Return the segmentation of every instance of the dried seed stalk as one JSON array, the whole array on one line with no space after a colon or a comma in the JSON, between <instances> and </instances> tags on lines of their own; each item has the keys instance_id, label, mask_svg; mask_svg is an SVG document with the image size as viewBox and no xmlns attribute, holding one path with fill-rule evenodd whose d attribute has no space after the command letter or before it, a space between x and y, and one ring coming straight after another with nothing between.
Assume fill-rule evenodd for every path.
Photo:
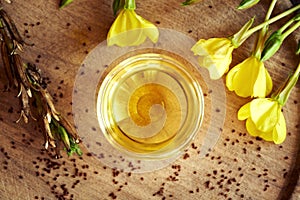
<instances>
[{"instance_id":1,"label":"dried seed stalk","mask_svg":"<svg viewBox=\"0 0 300 200\"><path fill-rule=\"evenodd\" d=\"M12 87L14 85L16 88L18 85L17 80L15 78L12 72L13 70L11 69L10 56L5 43L2 40L1 43L1 54L4 68L6 76L7 76L8 80L8 88Z\"/></svg>"},{"instance_id":2,"label":"dried seed stalk","mask_svg":"<svg viewBox=\"0 0 300 200\"><path fill-rule=\"evenodd\" d=\"M30 112L29 97L27 93L25 93L25 88L21 82L20 87L20 95L21 99L20 99L22 106L21 115L20 113L20 117L16 122L18 123L23 117L24 122L27 123L28 123L28 119L30 116Z\"/></svg>"},{"instance_id":3,"label":"dried seed stalk","mask_svg":"<svg viewBox=\"0 0 300 200\"><path fill-rule=\"evenodd\" d=\"M78 145L80 141L75 129L56 109L51 96L47 89L47 84L42 80L41 71L37 66L30 64L25 64L18 53L23 50L23 46L25 43L19 33L15 25L5 11L0 9L0 34L2 38L1 45L1 51L5 72L8 79L8 87L15 86L19 88L19 93L18 97L20 98L21 106L21 113L20 118L16 121L19 122L22 118L26 124L28 123L29 117L33 118L31 112L30 100L34 100L36 104L38 116L37 119L43 124L44 130L45 148L47 149L49 145L55 149L57 154L56 157L60 158L59 147L59 142L63 143L66 150L69 155L75 152L79 155L82 153Z\"/></svg>"},{"instance_id":4,"label":"dried seed stalk","mask_svg":"<svg viewBox=\"0 0 300 200\"><path fill-rule=\"evenodd\" d=\"M17 42L17 43L22 45L24 44L24 40L23 39L19 33L17 29L15 24L14 23L11 19L3 9L1 9L0 12L1 17L7 26L6 27L8 30L13 40Z\"/></svg>"},{"instance_id":5,"label":"dried seed stalk","mask_svg":"<svg viewBox=\"0 0 300 200\"><path fill-rule=\"evenodd\" d=\"M13 54L12 57L12 63L15 67L17 72L18 77L17 77L20 81L19 85L21 85L23 86L23 88L20 86L20 91L21 93L25 91L29 95L27 96L32 97L32 95L30 87L30 83L27 77L26 72L25 66L19 54ZM23 89L24 87L24 90L21 89Z\"/></svg>"}]
</instances>

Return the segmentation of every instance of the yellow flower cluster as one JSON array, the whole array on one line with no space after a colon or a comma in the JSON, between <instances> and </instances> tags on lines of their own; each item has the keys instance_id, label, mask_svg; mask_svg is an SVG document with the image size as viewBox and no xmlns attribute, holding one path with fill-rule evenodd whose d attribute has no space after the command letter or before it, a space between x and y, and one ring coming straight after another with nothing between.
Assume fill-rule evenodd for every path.
<instances>
[{"instance_id":1,"label":"yellow flower cluster","mask_svg":"<svg viewBox=\"0 0 300 200\"><path fill-rule=\"evenodd\" d=\"M288 83L283 88L270 98L266 97L271 93L273 86L272 80L263 62L274 54L279 48L284 38L293 31L300 26L300 21L284 34L280 35L282 31L300 17L296 16L280 29L280 33L271 35L267 41L264 50L262 48L265 43L264 39L267 32L267 26L270 22L274 22L292 11L291 9L275 17L269 19L271 12L275 5L276 0L272 0L271 4L265 20L261 27L258 26L248 30L252 24L251 20L237 33L228 38L219 38L201 39L190 49L198 56L199 65L209 70L210 79L218 79L228 72L226 79L226 85L229 91L234 91L238 96L256 98L251 101L240 108L238 112L238 120L246 120L246 128L250 135L260 137L267 141L272 141L276 144L282 143L286 137L286 125L284 116L282 112L282 107L285 103L291 91L299 76L299 67ZM252 55L229 70L232 59L232 53L234 49L239 47L251 34L261 29L256 48ZM243 9L254 5L259 2L256 0L244 0L240 9ZM300 7L293 7L294 11ZM279 43L277 38L280 38Z\"/></svg>"},{"instance_id":2,"label":"yellow flower cluster","mask_svg":"<svg viewBox=\"0 0 300 200\"><path fill-rule=\"evenodd\" d=\"M242 62L231 69L227 75L226 82L227 88L231 91L235 91L236 94L242 97L264 97L268 95L272 90L272 86L273 86L271 78L262 61L256 56L253 55L248 58ZM236 36L231 38L212 38L205 40L201 39L193 46L191 50L198 56L199 65L203 67L208 69L211 79L217 79L221 78L224 74L228 72L232 59L232 53L234 49L239 47L244 40L239 41L235 41ZM246 29L239 34L245 35L249 25L246 24ZM253 24L250 20L249 24Z\"/></svg>"},{"instance_id":3,"label":"yellow flower cluster","mask_svg":"<svg viewBox=\"0 0 300 200\"><path fill-rule=\"evenodd\" d=\"M253 100L240 108L238 115L238 120L246 120L246 128L250 135L260 137L267 141L274 141L275 144L280 144L285 140L286 134L286 130L285 119L281 111L282 106L277 101L270 98L265 98L272 90L272 80L262 61L258 58L254 56L251 56L232 68L228 73L226 77L226 85L229 90L234 92L241 97L260 97ZM195 54L199 56L199 65L208 69L211 79L219 79L228 71L232 58L232 53L235 47L230 39L226 38L211 38L207 40L201 39L191 49Z\"/></svg>"}]
</instances>

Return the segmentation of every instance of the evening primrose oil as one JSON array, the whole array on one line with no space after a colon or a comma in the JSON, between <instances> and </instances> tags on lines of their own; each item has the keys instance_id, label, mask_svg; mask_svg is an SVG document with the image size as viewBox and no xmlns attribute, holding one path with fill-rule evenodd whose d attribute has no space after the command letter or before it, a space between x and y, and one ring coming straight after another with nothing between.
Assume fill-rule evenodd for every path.
<instances>
[{"instance_id":1,"label":"evening primrose oil","mask_svg":"<svg viewBox=\"0 0 300 200\"><path fill-rule=\"evenodd\" d=\"M189 72L184 59L179 56L166 51L150 52L145 51L135 52L135 55L125 56L109 66L104 78L101 81L97 95L97 116L100 127L107 140L116 148L122 151L132 153L141 157L167 157L184 148L194 136L199 129L202 121L204 104L201 88L198 82Z\"/></svg>"}]
</instances>

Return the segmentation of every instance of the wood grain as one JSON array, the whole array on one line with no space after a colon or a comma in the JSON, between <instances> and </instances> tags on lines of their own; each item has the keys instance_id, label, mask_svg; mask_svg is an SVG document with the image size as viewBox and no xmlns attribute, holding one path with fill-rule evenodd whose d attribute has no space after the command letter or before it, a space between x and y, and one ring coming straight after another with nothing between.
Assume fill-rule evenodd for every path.
<instances>
[{"instance_id":1,"label":"wood grain","mask_svg":"<svg viewBox=\"0 0 300 200\"><path fill-rule=\"evenodd\" d=\"M286 141L281 146L249 136L246 132L243 122L237 120L236 116L238 108L250 100L239 98L233 93L226 90L227 98L227 110L226 119L221 136L212 151L200 160L197 155L200 148L197 143L187 151L188 156L183 156L166 168L152 172L139 174L122 172L105 166L98 160L90 155L82 145L84 155L80 158L76 156L68 157L64 153L64 158L58 160L52 159L53 152L44 150L41 128L33 119L29 124L15 123L19 116L20 105L16 96L19 91L13 90L6 92L2 91L6 83L2 66L0 66L0 162L0 199L6 200L31 199L259 199L300 199L299 167L300 117L300 82L296 85L283 111L286 118L288 135ZM28 0L13 0L11 4L3 3L3 7L13 19L26 41L35 45L26 47L22 56L26 61L37 64L43 70L43 75L49 83L49 90L56 100L56 107L72 121L72 92L77 70L87 54L98 44L105 39L108 30L114 19L111 8L112 1L94 0L76 0L63 10L58 10L58 1ZM186 34L195 39L215 37L225 37L234 33L249 19L255 15L256 25L263 20L269 1L263 1L253 8L246 11L235 10L238 1L205 0L198 4L181 8L179 0L160 1L156 0L137 1L137 13L162 28L170 28ZM299 31L291 35L276 55L265 63L273 79L275 90L285 80L290 70L295 69L300 59L293 54L296 47L296 42L299 37ZM234 52L232 66L240 62L249 56L256 37L251 37L246 43ZM279 1L275 13L278 13L290 7L289 1ZM283 20L270 27L275 30L287 20Z\"/></svg>"}]
</instances>

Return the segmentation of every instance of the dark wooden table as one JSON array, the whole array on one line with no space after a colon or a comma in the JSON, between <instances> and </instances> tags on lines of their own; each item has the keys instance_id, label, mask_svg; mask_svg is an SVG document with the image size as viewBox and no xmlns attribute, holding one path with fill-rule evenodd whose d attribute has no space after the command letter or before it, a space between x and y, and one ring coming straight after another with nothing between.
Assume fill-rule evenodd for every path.
<instances>
[{"instance_id":1,"label":"dark wooden table","mask_svg":"<svg viewBox=\"0 0 300 200\"><path fill-rule=\"evenodd\" d=\"M0 199L71 199L233 199L285 199L290 194L293 199L300 199L300 185L297 181L299 176L300 108L300 83L296 85L283 111L287 124L287 137L285 142L279 146L247 135L244 122L236 120L237 109L250 100L238 97L226 89L226 119L220 138L211 152L201 159L196 155L199 148L196 140L194 148L189 148L187 156L183 156L167 167L153 172L139 174L121 172L105 166L89 154L82 144L84 155L80 158L76 156L69 157L63 152L64 158L57 160L52 158L53 151L43 149L43 140L41 127L32 120L29 124L15 123L19 116L20 108L16 89L9 92L3 92L5 81L2 65L0 68L0 162ZM11 4L3 2L3 7L15 22L23 37L35 46L26 46L22 55L24 59L37 65L42 69L43 75L49 84L49 91L55 97L56 107L72 121L72 94L75 78L80 65L90 51L105 39L110 26L114 19L111 8L112 1L94 0L76 0L62 11L58 9L59 1L27 0L12 0ZM255 24L262 22L270 1L265 1L246 11L239 11L235 9L239 1L204 0L200 3L189 7L181 7L178 0L161 1L157 0L137 1L137 12L159 27L177 30L195 39L228 36L235 32L249 19L255 15ZM295 69L300 59L294 53L299 35L299 31L290 36L276 55L265 63L273 79L275 90L285 80L290 70ZM251 37L246 43L234 52L232 66L240 62L249 56L255 37ZM278 13L290 7L289 1L279 1L274 13ZM282 20L270 28L275 30L286 20Z\"/></svg>"}]
</instances>

